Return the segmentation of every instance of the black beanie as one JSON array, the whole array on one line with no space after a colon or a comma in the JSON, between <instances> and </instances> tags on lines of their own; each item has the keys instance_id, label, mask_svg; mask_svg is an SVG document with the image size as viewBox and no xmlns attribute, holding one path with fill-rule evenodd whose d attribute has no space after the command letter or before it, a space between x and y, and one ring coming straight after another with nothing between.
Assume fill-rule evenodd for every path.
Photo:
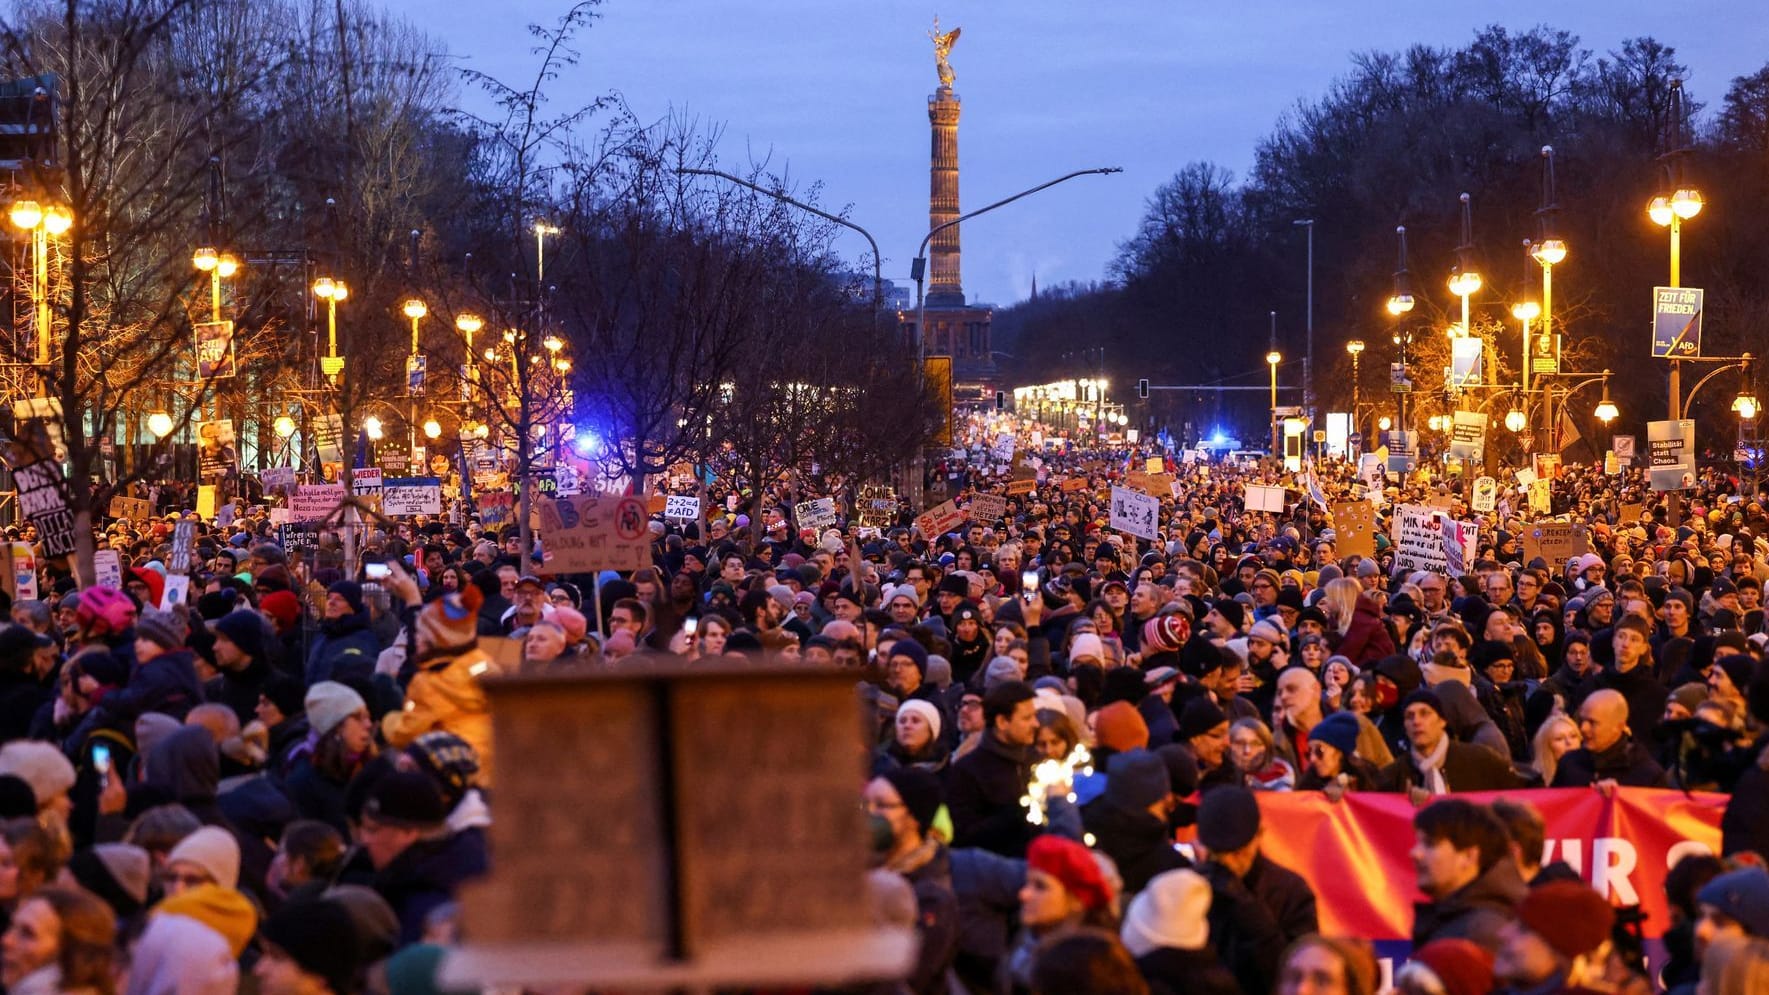
<instances>
[{"instance_id":1,"label":"black beanie","mask_svg":"<svg viewBox=\"0 0 1769 995\"><path fill-rule=\"evenodd\" d=\"M356 990L356 978L360 957L356 923L340 903L329 899L307 898L294 900L283 905L266 920L260 929L261 935L303 970L326 980L332 991L342 993Z\"/></svg>"},{"instance_id":2,"label":"black beanie","mask_svg":"<svg viewBox=\"0 0 1769 995\"><path fill-rule=\"evenodd\" d=\"M353 612L362 612L365 606L363 588L361 584L350 580L340 580L330 585L327 589L327 594L336 594L342 597L349 605Z\"/></svg>"},{"instance_id":3,"label":"black beanie","mask_svg":"<svg viewBox=\"0 0 1769 995\"><path fill-rule=\"evenodd\" d=\"M885 773L881 776L895 788L911 816L916 822L922 833L926 834L944 800L940 781L931 773L923 769L901 767Z\"/></svg>"},{"instance_id":4,"label":"black beanie","mask_svg":"<svg viewBox=\"0 0 1769 995\"><path fill-rule=\"evenodd\" d=\"M1400 713L1404 716L1407 709L1413 704L1424 704L1432 708L1443 719L1448 720L1444 706L1439 696L1429 688L1419 688L1408 695L1403 701Z\"/></svg>"},{"instance_id":5,"label":"black beanie","mask_svg":"<svg viewBox=\"0 0 1769 995\"><path fill-rule=\"evenodd\" d=\"M67 868L80 886L108 904L119 918L126 918L134 915L142 909L142 901L125 890L99 856L92 848L75 851L68 861Z\"/></svg>"},{"instance_id":6,"label":"black beanie","mask_svg":"<svg viewBox=\"0 0 1769 995\"><path fill-rule=\"evenodd\" d=\"M231 612L213 623L215 631L224 636L255 662L262 662L265 658L263 646L266 624L265 619L255 611L240 609Z\"/></svg>"},{"instance_id":7,"label":"black beanie","mask_svg":"<svg viewBox=\"0 0 1769 995\"><path fill-rule=\"evenodd\" d=\"M1226 714L1208 695L1202 695L1194 698L1186 704L1179 718L1178 729L1179 739L1186 740L1207 733L1228 721Z\"/></svg>"}]
</instances>

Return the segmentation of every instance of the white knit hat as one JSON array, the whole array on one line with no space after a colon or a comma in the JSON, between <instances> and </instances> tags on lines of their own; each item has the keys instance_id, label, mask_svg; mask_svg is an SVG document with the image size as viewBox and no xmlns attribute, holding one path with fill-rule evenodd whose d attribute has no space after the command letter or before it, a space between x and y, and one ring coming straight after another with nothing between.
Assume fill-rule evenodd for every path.
<instances>
[{"instance_id":1,"label":"white knit hat","mask_svg":"<svg viewBox=\"0 0 1769 995\"><path fill-rule=\"evenodd\" d=\"M346 685L332 681L320 681L311 686L305 696L304 707L311 730L320 737L334 730L343 720L360 710L366 710L366 704L358 693Z\"/></svg>"},{"instance_id":2,"label":"white knit hat","mask_svg":"<svg viewBox=\"0 0 1769 995\"><path fill-rule=\"evenodd\" d=\"M69 791L75 784L77 771L57 746L47 742L31 740L20 740L6 744L0 751L0 775L13 775L24 781L31 787L40 808L52 799Z\"/></svg>"},{"instance_id":3,"label":"white knit hat","mask_svg":"<svg viewBox=\"0 0 1769 995\"><path fill-rule=\"evenodd\" d=\"M937 741L940 736L942 728L942 719L938 709L928 702L921 699L910 699L900 704L897 713L899 717L906 713L911 713L921 716L931 730L933 739Z\"/></svg>"},{"instance_id":4,"label":"white knit hat","mask_svg":"<svg viewBox=\"0 0 1769 995\"><path fill-rule=\"evenodd\" d=\"M1208 915L1212 898L1211 888L1205 878L1193 870L1183 869L1165 872L1154 877L1130 904L1121 931L1122 942L1134 957L1141 957L1160 947L1193 950L1202 949L1209 939Z\"/></svg>"},{"instance_id":5,"label":"white knit hat","mask_svg":"<svg viewBox=\"0 0 1769 995\"><path fill-rule=\"evenodd\" d=\"M1098 635L1090 632L1084 632L1075 636L1071 643L1068 658L1072 661L1084 657L1090 657L1103 662L1105 658L1105 653L1102 641Z\"/></svg>"},{"instance_id":6,"label":"white knit hat","mask_svg":"<svg viewBox=\"0 0 1769 995\"><path fill-rule=\"evenodd\" d=\"M231 832L215 826L203 826L179 842L169 853L167 859L168 865L181 861L191 863L203 869L221 887L232 889L237 887L241 857L239 845Z\"/></svg>"}]
</instances>

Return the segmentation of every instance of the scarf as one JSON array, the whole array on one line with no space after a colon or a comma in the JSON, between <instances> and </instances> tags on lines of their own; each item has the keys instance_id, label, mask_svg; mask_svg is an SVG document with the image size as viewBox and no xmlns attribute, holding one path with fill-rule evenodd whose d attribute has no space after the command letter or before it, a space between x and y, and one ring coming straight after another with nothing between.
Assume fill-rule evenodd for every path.
<instances>
[{"instance_id":1,"label":"scarf","mask_svg":"<svg viewBox=\"0 0 1769 995\"><path fill-rule=\"evenodd\" d=\"M1415 747L1408 746L1414 762L1423 777L1424 787L1433 795L1449 794L1449 788L1442 772L1442 766L1447 757L1449 737L1446 733L1429 755L1421 755Z\"/></svg>"}]
</instances>

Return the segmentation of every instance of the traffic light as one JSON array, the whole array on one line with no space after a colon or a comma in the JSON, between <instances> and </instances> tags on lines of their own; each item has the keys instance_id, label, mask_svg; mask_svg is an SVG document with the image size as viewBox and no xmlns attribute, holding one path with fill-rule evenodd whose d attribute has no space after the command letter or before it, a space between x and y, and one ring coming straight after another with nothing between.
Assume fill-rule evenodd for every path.
<instances>
[{"instance_id":1,"label":"traffic light","mask_svg":"<svg viewBox=\"0 0 1769 995\"><path fill-rule=\"evenodd\" d=\"M1150 395L1150 381L1146 378L1140 378L1137 384L1137 394L1140 399L1148 399Z\"/></svg>"}]
</instances>

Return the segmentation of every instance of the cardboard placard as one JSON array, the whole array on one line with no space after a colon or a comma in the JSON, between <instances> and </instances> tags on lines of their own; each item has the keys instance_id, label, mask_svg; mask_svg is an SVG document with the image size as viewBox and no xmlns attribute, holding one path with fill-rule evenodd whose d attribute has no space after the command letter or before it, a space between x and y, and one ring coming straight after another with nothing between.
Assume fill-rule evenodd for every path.
<instances>
[{"instance_id":1,"label":"cardboard placard","mask_svg":"<svg viewBox=\"0 0 1769 995\"><path fill-rule=\"evenodd\" d=\"M296 470L292 467L272 467L264 469L260 474L260 480L267 493L287 493L296 485Z\"/></svg>"},{"instance_id":2,"label":"cardboard placard","mask_svg":"<svg viewBox=\"0 0 1769 995\"><path fill-rule=\"evenodd\" d=\"M1394 568L1398 570L1428 570L1442 573L1447 571L1447 560L1444 549L1442 524L1446 516L1439 510L1420 505L1403 505L1396 508L1391 526L1391 537L1395 546Z\"/></svg>"},{"instance_id":3,"label":"cardboard placard","mask_svg":"<svg viewBox=\"0 0 1769 995\"><path fill-rule=\"evenodd\" d=\"M108 513L110 517L138 522L146 519L152 516L151 502L146 499L118 496L110 498Z\"/></svg>"},{"instance_id":4,"label":"cardboard placard","mask_svg":"<svg viewBox=\"0 0 1769 995\"><path fill-rule=\"evenodd\" d=\"M506 491L479 492L476 497L476 503L482 527L487 530L499 529L515 521L515 495Z\"/></svg>"},{"instance_id":5,"label":"cardboard placard","mask_svg":"<svg viewBox=\"0 0 1769 995\"><path fill-rule=\"evenodd\" d=\"M1034 478L1027 477L1011 480L1006 484L1005 493L1009 496L1022 496L1032 494L1036 489L1037 483Z\"/></svg>"},{"instance_id":6,"label":"cardboard placard","mask_svg":"<svg viewBox=\"0 0 1769 995\"><path fill-rule=\"evenodd\" d=\"M963 523L965 516L954 500L948 500L916 517L914 525L930 541L956 528Z\"/></svg>"},{"instance_id":7,"label":"cardboard placard","mask_svg":"<svg viewBox=\"0 0 1769 995\"><path fill-rule=\"evenodd\" d=\"M992 494L978 494L973 497L967 510L968 517L973 521L989 524L997 523L1007 515L1007 501L1005 496Z\"/></svg>"},{"instance_id":8,"label":"cardboard placard","mask_svg":"<svg viewBox=\"0 0 1769 995\"><path fill-rule=\"evenodd\" d=\"M1351 501L1332 504L1330 512L1335 533L1335 554L1341 557L1354 556L1375 557L1375 536L1377 527L1376 508L1367 501Z\"/></svg>"},{"instance_id":9,"label":"cardboard placard","mask_svg":"<svg viewBox=\"0 0 1769 995\"><path fill-rule=\"evenodd\" d=\"M185 603L188 598L190 579L188 574L169 574L166 578L159 607L163 611L171 611L174 606Z\"/></svg>"},{"instance_id":10,"label":"cardboard placard","mask_svg":"<svg viewBox=\"0 0 1769 995\"><path fill-rule=\"evenodd\" d=\"M1285 506L1285 489L1281 486L1258 485L1248 484L1245 489L1245 507L1247 511L1257 511L1275 513L1283 513Z\"/></svg>"},{"instance_id":11,"label":"cardboard placard","mask_svg":"<svg viewBox=\"0 0 1769 995\"><path fill-rule=\"evenodd\" d=\"M122 573L119 553L113 549L96 549L93 555L93 562L96 586L107 587L122 590Z\"/></svg>"},{"instance_id":12,"label":"cardboard placard","mask_svg":"<svg viewBox=\"0 0 1769 995\"><path fill-rule=\"evenodd\" d=\"M1497 483L1494 477L1488 476L1481 476L1473 481L1470 503L1471 509L1478 513L1491 513L1496 509L1497 493Z\"/></svg>"},{"instance_id":13,"label":"cardboard placard","mask_svg":"<svg viewBox=\"0 0 1769 995\"><path fill-rule=\"evenodd\" d=\"M198 487L195 511L198 517L206 520L214 518L216 515L219 487L211 484L203 484Z\"/></svg>"},{"instance_id":14,"label":"cardboard placard","mask_svg":"<svg viewBox=\"0 0 1769 995\"><path fill-rule=\"evenodd\" d=\"M1543 521L1528 524L1520 535L1525 563L1539 556L1548 564L1550 570L1557 573L1571 558L1590 552L1585 526L1576 523L1552 521Z\"/></svg>"},{"instance_id":15,"label":"cardboard placard","mask_svg":"<svg viewBox=\"0 0 1769 995\"><path fill-rule=\"evenodd\" d=\"M794 516L799 527L821 530L835 526L839 519L834 499L826 497L800 502L794 506Z\"/></svg>"},{"instance_id":16,"label":"cardboard placard","mask_svg":"<svg viewBox=\"0 0 1769 995\"><path fill-rule=\"evenodd\" d=\"M346 496L344 484L307 484L297 486L289 501L290 516L297 521L322 521L336 511Z\"/></svg>"},{"instance_id":17,"label":"cardboard placard","mask_svg":"<svg viewBox=\"0 0 1769 995\"><path fill-rule=\"evenodd\" d=\"M555 572L581 572L605 570L629 571L643 568L651 564L647 506L642 498L630 496L577 495L556 500L536 499L546 568Z\"/></svg>"},{"instance_id":18,"label":"cardboard placard","mask_svg":"<svg viewBox=\"0 0 1769 995\"><path fill-rule=\"evenodd\" d=\"M414 477L385 480L381 497L384 514L390 517L412 515L438 515L442 513L441 481L432 477Z\"/></svg>"},{"instance_id":19,"label":"cardboard placard","mask_svg":"<svg viewBox=\"0 0 1769 995\"><path fill-rule=\"evenodd\" d=\"M1157 537L1159 517L1159 499L1123 487L1113 487L1111 493L1109 527L1144 539L1153 540Z\"/></svg>"},{"instance_id":20,"label":"cardboard placard","mask_svg":"<svg viewBox=\"0 0 1769 995\"><path fill-rule=\"evenodd\" d=\"M1088 478L1081 476L1072 476L1064 479L1061 484L1061 491L1064 493L1073 493L1087 490L1089 486L1089 482Z\"/></svg>"},{"instance_id":21,"label":"cardboard placard","mask_svg":"<svg viewBox=\"0 0 1769 995\"><path fill-rule=\"evenodd\" d=\"M68 506L64 478L59 463L49 460L15 466L13 472L20 512L36 527L43 555L48 558L70 555L76 550L73 514Z\"/></svg>"}]
</instances>

